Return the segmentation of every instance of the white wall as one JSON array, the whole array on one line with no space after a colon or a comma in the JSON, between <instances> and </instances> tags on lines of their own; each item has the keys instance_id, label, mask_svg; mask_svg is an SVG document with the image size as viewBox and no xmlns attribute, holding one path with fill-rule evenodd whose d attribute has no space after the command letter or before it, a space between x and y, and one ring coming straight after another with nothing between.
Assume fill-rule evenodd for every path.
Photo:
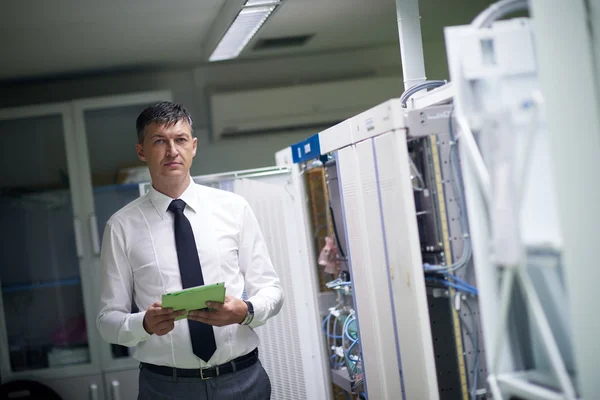
<instances>
[{"instance_id":1,"label":"white wall","mask_svg":"<svg viewBox=\"0 0 600 400\"><path fill-rule=\"evenodd\" d=\"M275 86L367 76L384 75L395 75L401 80L401 64L399 46L392 45L380 48L344 51L299 57L278 58L175 68L166 70L124 73L40 82L27 82L0 87L0 107L16 106L63 101L80 98L122 94L130 92L167 89L173 92L174 100L186 106L193 115L196 134L199 139L199 151L192 170L193 174L200 174L274 165L274 152L317 132L308 131L261 135L253 135L246 138L227 139L216 142L211 141L209 132L210 128L208 94L213 91ZM443 79L448 76L443 42L424 45L428 78ZM131 135L135 135L135 121L131 120ZM132 147L131 162L137 158ZM110 149L110 143L105 143L106 149ZM400 96L400 92L393 97Z\"/></svg>"}]
</instances>

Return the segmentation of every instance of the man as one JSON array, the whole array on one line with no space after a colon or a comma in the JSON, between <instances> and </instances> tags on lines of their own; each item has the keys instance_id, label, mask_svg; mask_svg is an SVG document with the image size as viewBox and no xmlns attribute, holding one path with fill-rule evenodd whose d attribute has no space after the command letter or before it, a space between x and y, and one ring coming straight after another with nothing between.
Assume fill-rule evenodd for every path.
<instances>
[{"instance_id":1,"label":"man","mask_svg":"<svg viewBox=\"0 0 600 400\"><path fill-rule=\"evenodd\" d=\"M107 222L103 238L101 257L102 274L101 309L97 319L98 330L107 342L135 348L134 357L140 361L139 400L170 399L269 399L271 390L269 378L258 360L258 337L252 329L263 324L281 310L283 293L254 214L245 200L236 194L198 185L191 180L190 169L197 147L197 139L193 136L191 116L183 106L168 102L162 102L146 108L137 119L138 143L136 147L138 157L147 163L153 181L149 192L118 211ZM214 311L190 311L187 319L175 320L182 313L161 306L161 295L186 288L224 281L227 295L224 303L209 304ZM142 312L132 313L132 299L139 308ZM248 300L240 300L245 290Z\"/></svg>"}]
</instances>

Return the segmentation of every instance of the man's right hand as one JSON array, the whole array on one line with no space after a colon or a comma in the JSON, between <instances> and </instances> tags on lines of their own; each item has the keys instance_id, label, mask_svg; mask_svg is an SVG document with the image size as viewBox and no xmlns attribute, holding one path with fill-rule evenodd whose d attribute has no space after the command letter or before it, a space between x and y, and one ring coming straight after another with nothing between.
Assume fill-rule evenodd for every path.
<instances>
[{"instance_id":1,"label":"man's right hand","mask_svg":"<svg viewBox=\"0 0 600 400\"><path fill-rule=\"evenodd\" d=\"M185 314L185 310L174 311L170 308L162 308L162 304L159 302L154 302L146 311L143 322L144 329L150 334L155 334L159 336L165 335L174 329L175 318Z\"/></svg>"}]
</instances>

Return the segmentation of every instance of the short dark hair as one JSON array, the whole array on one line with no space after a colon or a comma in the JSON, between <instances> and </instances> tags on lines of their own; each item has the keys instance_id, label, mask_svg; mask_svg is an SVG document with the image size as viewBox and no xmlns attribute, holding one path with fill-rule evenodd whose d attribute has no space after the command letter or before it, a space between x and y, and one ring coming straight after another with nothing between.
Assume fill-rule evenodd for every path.
<instances>
[{"instance_id":1,"label":"short dark hair","mask_svg":"<svg viewBox=\"0 0 600 400\"><path fill-rule=\"evenodd\" d=\"M141 112L136 121L136 127L137 131L138 143L142 144L144 140L144 131L145 127L152 123L156 123L158 125L163 125L170 126L175 124L182 120L188 123L192 128L193 122L190 114L184 106L168 101L162 101L149 106Z\"/></svg>"}]
</instances>

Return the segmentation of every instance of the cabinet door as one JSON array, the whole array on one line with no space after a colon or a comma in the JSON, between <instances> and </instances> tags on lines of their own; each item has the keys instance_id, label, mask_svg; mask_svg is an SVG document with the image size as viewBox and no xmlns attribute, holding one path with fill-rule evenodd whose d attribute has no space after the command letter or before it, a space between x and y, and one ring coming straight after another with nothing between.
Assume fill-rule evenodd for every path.
<instances>
[{"instance_id":1,"label":"cabinet door","mask_svg":"<svg viewBox=\"0 0 600 400\"><path fill-rule=\"evenodd\" d=\"M49 377L74 373L94 373L88 337L96 333L89 316L91 296L82 289L82 280L86 279L85 270L80 266L85 264L81 233L80 192L77 188L77 170L74 144L71 138L72 127L70 110L67 106L55 105L0 111L0 157L4 166L0 179L0 252L2 259L0 266L0 280L2 287L0 299L0 351L2 355L1 374L4 381L23 374Z\"/></svg>"},{"instance_id":2,"label":"cabinet door","mask_svg":"<svg viewBox=\"0 0 600 400\"><path fill-rule=\"evenodd\" d=\"M139 368L128 370L104 374L106 398L108 400L124 400L135 399L138 397L139 383Z\"/></svg>"},{"instance_id":3,"label":"cabinet door","mask_svg":"<svg viewBox=\"0 0 600 400\"><path fill-rule=\"evenodd\" d=\"M138 159L135 147L137 141L136 120L141 111L149 105L159 101L170 100L171 96L169 92L151 93L84 100L75 103L75 123L78 142L78 154L81 164L86 172L81 181L83 190L86 221L86 227L90 230L93 255L92 269L95 275L93 282L100 282L100 254L103 232L107 221L114 213L140 196L137 181L150 181L146 166ZM104 370L120 370L131 367L136 367L139 363L130 357L134 349L112 344L101 342L100 346L103 366ZM133 300L132 312L138 311ZM94 284L94 290L99 289ZM96 293L97 299L101 293Z\"/></svg>"},{"instance_id":4,"label":"cabinet door","mask_svg":"<svg viewBox=\"0 0 600 400\"><path fill-rule=\"evenodd\" d=\"M108 398L104 389L102 375L92 375L94 376L89 376L43 381L41 382L53 390L64 400L104 400ZM128 399L134 399L137 397L131 397Z\"/></svg>"}]
</instances>

